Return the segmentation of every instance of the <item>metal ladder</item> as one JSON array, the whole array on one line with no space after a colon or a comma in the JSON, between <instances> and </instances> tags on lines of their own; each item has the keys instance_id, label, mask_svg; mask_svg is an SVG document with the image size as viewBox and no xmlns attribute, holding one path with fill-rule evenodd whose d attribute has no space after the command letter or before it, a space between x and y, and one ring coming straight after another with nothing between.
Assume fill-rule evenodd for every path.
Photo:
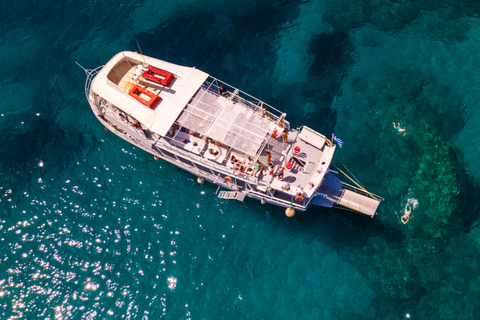
<instances>
[{"instance_id":1,"label":"metal ladder","mask_svg":"<svg viewBox=\"0 0 480 320\"><path fill-rule=\"evenodd\" d=\"M220 191L218 195L218 198L225 199L233 199L241 201L245 200L244 199L246 194L245 192L231 191Z\"/></svg>"}]
</instances>

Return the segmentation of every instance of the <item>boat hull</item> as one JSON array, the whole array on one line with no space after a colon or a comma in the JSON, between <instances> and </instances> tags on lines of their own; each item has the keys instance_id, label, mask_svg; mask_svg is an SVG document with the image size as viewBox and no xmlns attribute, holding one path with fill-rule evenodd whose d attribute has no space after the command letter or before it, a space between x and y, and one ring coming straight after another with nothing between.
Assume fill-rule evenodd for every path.
<instances>
[{"instance_id":1,"label":"boat hull","mask_svg":"<svg viewBox=\"0 0 480 320\"><path fill-rule=\"evenodd\" d=\"M218 176L203 171L199 173L195 167L186 165L183 161L175 160L153 149L148 144L148 140L140 135L133 136L129 133L124 132L118 125L105 121L99 114L95 113L96 106L91 104L90 105L98 121L103 124L106 129L120 138L141 149L159 159L167 162L191 174L196 177L201 177L206 181L230 191L241 191L242 188L239 187L235 184L229 183L223 179L218 179ZM305 212L309 207L284 201L281 202L267 195L260 192L249 192L245 195L252 199L258 200L265 203L285 208L289 208L291 207L298 211ZM116 129L117 127L120 131Z\"/></svg>"}]
</instances>

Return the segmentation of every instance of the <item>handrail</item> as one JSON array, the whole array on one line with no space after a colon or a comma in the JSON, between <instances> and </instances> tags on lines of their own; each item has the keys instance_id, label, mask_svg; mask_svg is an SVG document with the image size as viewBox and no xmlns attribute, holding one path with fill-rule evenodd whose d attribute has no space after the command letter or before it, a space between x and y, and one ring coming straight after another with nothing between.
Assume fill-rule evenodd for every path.
<instances>
[{"instance_id":1,"label":"handrail","mask_svg":"<svg viewBox=\"0 0 480 320\"><path fill-rule=\"evenodd\" d=\"M344 182L343 183L344 189L347 189L356 193L366 196L370 198L374 198L379 201L383 201L384 199L384 198L360 188L353 186Z\"/></svg>"},{"instance_id":2,"label":"handrail","mask_svg":"<svg viewBox=\"0 0 480 320\"><path fill-rule=\"evenodd\" d=\"M356 203L354 203L345 199L342 199L342 203L343 202L348 204L348 206L343 204L338 200L341 198L334 196L335 197L330 197L326 194L322 193L316 193L317 197L318 195L322 196L328 200L340 205L350 208L357 211L365 214L370 215L371 214L367 214L368 210L365 209L367 208Z\"/></svg>"},{"instance_id":3,"label":"handrail","mask_svg":"<svg viewBox=\"0 0 480 320\"><path fill-rule=\"evenodd\" d=\"M232 171L225 166L214 163L213 161L205 163L203 157L199 155L194 156L191 152L180 149L170 145L167 139L171 139L164 137L166 143L160 140L155 143L155 147L159 143L167 149L171 153L177 156L187 158L191 161L197 164L210 166L217 170L220 173L226 175L232 175ZM255 183L258 178L251 176L245 173L243 177L235 175L242 181Z\"/></svg>"},{"instance_id":4,"label":"handrail","mask_svg":"<svg viewBox=\"0 0 480 320\"><path fill-rule=\"evenodd\" d=\"M207 83L209 79L212 79L211 82L217 81L217 82L230 88L235 90L239 90L237 96L242 99L245 99L241 97L238 94L241 94L246 96L252 100L258 103L258 102L262 102L264 104L261 106L265 106L268 108L273 110L281 115L283 113L277 109L258 99L252 96L247 93L240 90L235 87L224 82L218 79L211 76L208 77L210 78L206 80ZM249 103L253 103L251 101L247 100ZM280 116L276 115L274 115L278 118Z\"/></svg>"},{"instance_id":5,"label":"handrail","mask_svg":"<svg viewBox=\"0 0 480 320\"><path fill-rule=\"evenodd\" d=\"M247 193L254 194L260 197L273 201L284 204L289 205L293 207L296 207L300 209L306 209L307 207L308 206L304 206L288 201L274 197L267 194L261 193L252 189L246 189Z\"/></svg>"},{"instance_id":6,"label":"handrail","mask_svg":"<svg viewBox=\"0 0 480 320\"><path fill-rule=\"evenodd\" d=\"M93 69L84 69L85 72L87 76L85 84L85 94L88 101L89 101L89 95L91 86L91 82L92 82L94 77L96 76L100 69L104 67L103 65Z\"/></svg>"}]
</instances>

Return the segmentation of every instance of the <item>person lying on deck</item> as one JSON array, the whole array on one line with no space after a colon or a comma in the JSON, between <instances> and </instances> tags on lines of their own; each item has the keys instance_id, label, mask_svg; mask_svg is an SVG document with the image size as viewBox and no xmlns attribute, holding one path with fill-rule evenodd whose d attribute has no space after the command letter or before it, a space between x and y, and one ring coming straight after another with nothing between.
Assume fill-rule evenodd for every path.
<instances>
[{"instance_id":1,"label":"person lying on deck","mask_svg":"<svg viewBox=\"0 0 480 320\"><path fill-rule=\"evenodd\" d=\"M244 166L244 173L246 173L252 170L253 161L252 160L250 156L246 159L245 158L243 162Z\"/></svg>"},{"instance_id":2,"label":"person lying on deck","mask_svg":"<svg viewBox=\"0 0 480 320\"><path fill-rule=\"evenodd\" d=\"M215 156L219 154L219 152L215 150L214 151L211 147L211 149L209 149L209 152L210 154Z\"/></svg>"},{"instance_id":3,"label":"person lying on deck","mask_svg":"<svg viewBox=\"0 0 480 320\"><path fill-rule=\"evenodd\" d=\"M233 166L233 170L235 171L244 172L245 170L244 166L239 163L234 163Z\"/></svg>"}]
</instances>

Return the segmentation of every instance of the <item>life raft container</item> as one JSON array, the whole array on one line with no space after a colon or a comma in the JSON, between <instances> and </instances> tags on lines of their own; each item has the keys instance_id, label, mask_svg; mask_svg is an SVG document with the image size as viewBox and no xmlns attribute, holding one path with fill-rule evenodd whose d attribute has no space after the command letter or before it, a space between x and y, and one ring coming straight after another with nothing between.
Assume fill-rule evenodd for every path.
<instances>
[{"instance_id":1,"label":"life raft container","mask_svg":"<svg viewBox=\"0 0 480 320\"><path fill-rule=\"evenodd\" d=\"M144 71L143 76L144 78L168 87L174 78L173 74L164 70L150 66L149 65L148 70Z\"/></svg>"},{"instance_id":2,"label":"life raft container","mask_svg":"<svg viewBox=\"0 0 480 320\"><path fill-rule=\"evenodd\" d=\"M153 109L157 103L162 99L158 96L142 87L138 85L136 85L129 91L129 95L136 99L136 100L140 102L151 109ZM151 99L147 100L144 97L146 96L150 98Z\"/></svg>"}]
</instances>

